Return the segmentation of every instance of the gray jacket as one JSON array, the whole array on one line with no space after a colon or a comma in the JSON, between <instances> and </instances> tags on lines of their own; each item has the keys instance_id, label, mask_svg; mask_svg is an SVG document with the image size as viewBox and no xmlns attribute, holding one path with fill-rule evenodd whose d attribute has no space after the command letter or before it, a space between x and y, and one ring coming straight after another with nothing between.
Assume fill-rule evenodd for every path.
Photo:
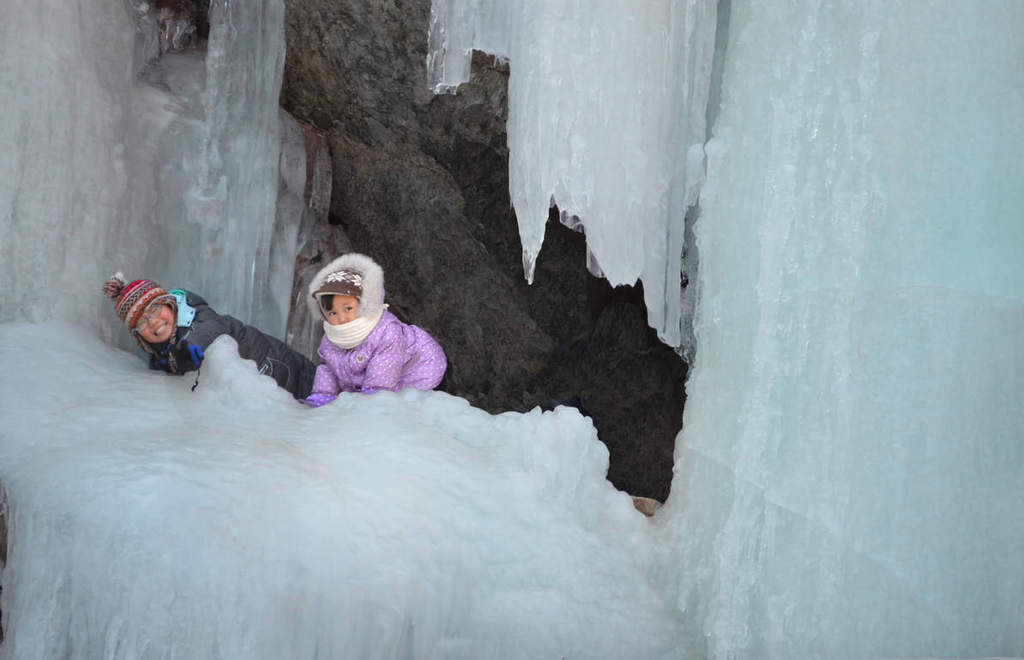
<instances>
[{"instance_id":1,"label":"gray jacket","mask_svg":"<svg viewBox=\"0 0 1024 660\"><path fill-rule=\"evenodd\" d=\"M150 345L150 368L178 374L199 370L207 348L219 336L227 334L237 341L239 356L255 361L260 373L274 378L278 385L291 393L294 398L303 399L309 395L315 374L315 364L277 339L231 316L218 313L209 306L203 298L193 293L176 289L172 292L178 300L178 327L173 340L159 345Z\"/></svg>"}]
</instances>

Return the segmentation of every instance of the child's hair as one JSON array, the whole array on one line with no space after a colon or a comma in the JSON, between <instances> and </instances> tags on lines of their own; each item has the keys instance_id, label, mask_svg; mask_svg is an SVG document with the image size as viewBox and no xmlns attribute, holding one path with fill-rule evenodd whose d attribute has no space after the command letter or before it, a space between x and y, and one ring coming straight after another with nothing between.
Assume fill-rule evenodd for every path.
<instances>
[{"instance_id":1,"label":"child's hair","mask_svg":"<svg viewBox=\"0 0 1024 660\"><path fill-rule=\"evenodd\" d=\"M325 311L329 311L333 305L333 297L337 294L321 294L318 299L321 309Z\"/></svg>"}]
</instances>

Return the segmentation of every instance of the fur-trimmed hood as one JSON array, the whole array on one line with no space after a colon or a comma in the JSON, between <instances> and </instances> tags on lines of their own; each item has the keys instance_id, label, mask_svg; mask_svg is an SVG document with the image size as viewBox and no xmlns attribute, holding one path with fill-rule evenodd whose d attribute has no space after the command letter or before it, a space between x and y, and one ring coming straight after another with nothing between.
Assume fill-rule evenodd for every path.
<instances>
[{"instance_id":1,"label":"fur-trimmed hood","mask_svg":"<svg viewBox=\"0 0 1024 660\"><path fill-rule=\"evenodd\" d=\"M348 270L360 273L363 279L363 290L359 300L359 306L357 317L375 318L382 310L384 301L384 276L382 268L369 257L362 254L352 252L343 255L333 260L318 272L309 285L307 303L313 318L323 318L319 305L313 294L321 288L330 274L342 270Z\"/></svg>"}]
</instances>

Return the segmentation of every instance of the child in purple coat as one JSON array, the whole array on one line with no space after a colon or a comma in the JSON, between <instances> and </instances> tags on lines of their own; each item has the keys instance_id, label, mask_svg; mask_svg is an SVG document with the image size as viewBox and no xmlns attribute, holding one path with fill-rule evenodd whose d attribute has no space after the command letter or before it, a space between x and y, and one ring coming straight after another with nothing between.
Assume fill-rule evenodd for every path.
<instances>
[{"instance_id":1,"label":"child in purple coat","mask_svg":"<svg viewBox=\"0 0 1024 660\"><path fill-rule=\"evenodd\" d=\"M340 392L373 393L382 390L396 391L408 387L431 390L440 383L447 367L446 357L440 345L425 331L417 326L405 324L387 310L384 300L383 269L366 255L349 253L334 260L318 272L309 287L311 312L323 316L325 334L317 351L323 363L317 367L312 392L304 401L314 408L334 400Z\"/></svg>"}]
</instances>

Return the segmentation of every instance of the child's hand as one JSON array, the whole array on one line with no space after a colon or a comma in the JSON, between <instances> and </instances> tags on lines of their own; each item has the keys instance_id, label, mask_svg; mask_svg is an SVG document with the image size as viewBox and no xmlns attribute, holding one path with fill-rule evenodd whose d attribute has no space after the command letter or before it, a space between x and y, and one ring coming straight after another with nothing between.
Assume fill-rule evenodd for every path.
<instances>
[{"instance_id":1,"label":"child's hand","mask_svg":"<svg viewBox=\"0 0 1024 660\"><path fill-rule=\"evenodd\" d=\"M313 393L302 402L307 405L314 408L327 404L334 400L337 396L324 393Z\"/></svg>"}]
</instances>

